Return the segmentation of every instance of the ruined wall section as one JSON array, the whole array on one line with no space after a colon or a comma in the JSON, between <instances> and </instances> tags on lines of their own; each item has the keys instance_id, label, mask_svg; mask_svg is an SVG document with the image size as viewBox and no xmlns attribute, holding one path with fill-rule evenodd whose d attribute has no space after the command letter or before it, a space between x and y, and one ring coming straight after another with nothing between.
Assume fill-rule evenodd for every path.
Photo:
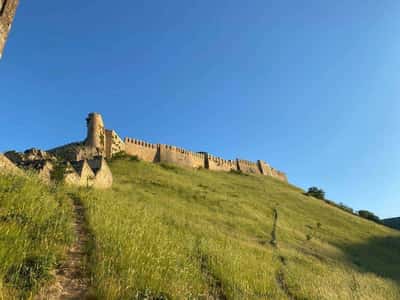
<instances>
[{"instance_id":1,"label":"ruined wall section","mask_svg":"<svg viewBox=\"0 0 400 300\"><path fill-rule=\"evenodd\" d=\"M5 46L16 12L19 1L20 0L2 0L4 1L0 1L0 57L1 59Z\"/></svg>"},{"instance_id":2,"label":"ruined wall section","mask_svg":"<svg viewBox=\"0 0 400 300\"><path fill-rule=\"evenodd\" d=\"M149 162L157 162L158 160L158 146L157 144L153 144L143 141L131 138L125 138L125 150L126 154L134 156L136 156L140 159Z\"/></svg>"},{"instance_id":3,"label":"ruined wall section","mask_svg":"<svg viewBox=\"0 0 400 300\"><path fill-rule=\"evenodd\" d=\"M80 176L77 172L73 167L70 162L67 162L66 165L64 180L67 185L79 185L80 181Z\"/></svg>"},{"instance_id":4,"label":"ruined wall section","mask_svg":"<svg viewBox=\"0 0 400 300\"><path fill-rule=\"evenodd\" d=\"M249 174L261 174L261 172L257 164L257 163L245 160L237 159L237 162L238 168L241 172Z\"/></svg>"},{"instance_id":5,"label":"ruined wall section","mask_svg":"<svg viewBox=\"0 0 400 300\"><path fill-rule=\"evenodd\" d=\"M126 151L125 150L125 144L115 131L106 129L105 132L105 154L106 158L110 158L114 155L118 153Z\"/></svg>"},{"instance_id":6,"label":"ruined wall section","mask_svg":"<svg viewBox=\"0 0 400 300\"><path fill-rule=\"evenodd\" d=\"M94 188L100 189L104 189L111 188L111 187L113 183L113 178L111 170L108 165L106 161L103 157L97 157L97 158L89 160L88 159L88 164L94 173L95 177L92 183Z\"/></svg>"},{"instance_id":7,"label":"ruined wall section","mask_svg":"<svg viewBox=\"0 0 400 300\"><path fill-rule=\"evenodd\" d=\"M158 162L170 163L175 164L186 167L199 168L205 168L205 157L204 153L197 153L173 146L167 145L158 145L159 151Z\"/></svg>"},{"instance_id":8,"label":"ruined wall section","mask_svg":"<svg viewBox=\"0 0 400 300\"><path fill-rule=\"evenodd\" d=\"M270 165L265 162L261 160L259 160L258 159L257 164L260 170L261 174L265 175L266 176L272 176L272 173Z\"/></svg>"},{"instance_id":9,"label":"ruined wall section","mask_svg":"<svg viewBox=\"0 0 400 300\"><path fill-rule=\"evenodd\" d=\"M228 172L234 170L238 170L237 163L235 160L226 160L219 157L214 156L207 153L205 153L205 168L215 171L226 171Z\"/></svg>"},{"instance_id":10,"label":"ruined wall section","mask_svg":"<svg viewBox=\"0 0 400 300\"><path fill-rule=\"evenodd\" d=\"M22 170L20 169L11 161L4 155L0 153L0 175L1 173L5 173L10 174L8 173L15 174L22 174Z\"/></svg>"},{"instance_id":11,"label":"ruined wall section","mask_svg":"<svg viewBox=\"0 0 400 300\"><path fill-rule=\"evenodd\" d=\"M47 152L48 152L55 156L63 159L67 161L78 161L89 158L92 158L99 155L99 153L97 149L92 147L89 147L84 144L84 142L76 142L78 143L74 143L68 144L63 146L48 150Z\"/></svg>"},{"instance_id":12,"label":"ruined wall section","mask_svg":"<svg viewBox=\"0 0 400 300\"><path fill-rule=\"evenodd\" d=\"M277 178L282 181L287 182L288 182L288 179L286 174L285 173L278 170L276 171L277 175L276 178Z\"/></svg>"},{"instance_id":13,"label":"ruined wall section","mask_svg":"<svg viewBox=\"0 0 400 300\"><path fill-rule=\"evenodd\" d=\"M273 177L285 182L289 182L288 181L286 174L276 169L272 168L271 169L272 177Z\"/></svg>"}]
</instances>

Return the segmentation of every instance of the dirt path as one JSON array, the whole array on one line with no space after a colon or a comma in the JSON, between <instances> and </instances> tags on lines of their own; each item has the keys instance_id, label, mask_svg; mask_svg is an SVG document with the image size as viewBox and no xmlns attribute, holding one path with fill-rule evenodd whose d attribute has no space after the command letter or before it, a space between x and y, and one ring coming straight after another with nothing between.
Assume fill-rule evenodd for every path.
<instances>
[{"instance_id":1,"label":"dirt path","mask_svg":"<svg viewBox=\"0 0 400 300\"><path fill-rule=\"evenodd\" d=\"M86 274L84 266L87 254L85 251L85 247L88 240L88 233L85 226L84 208L79 201L72 199L74 207L75 218L74 229L76 237L76 241L69 250L67 259L57 270L55 274L55 283L35 299L40 300L66 300L85 299L87 298L88 284L89 280Z\"/></svg>"}]
</instances>

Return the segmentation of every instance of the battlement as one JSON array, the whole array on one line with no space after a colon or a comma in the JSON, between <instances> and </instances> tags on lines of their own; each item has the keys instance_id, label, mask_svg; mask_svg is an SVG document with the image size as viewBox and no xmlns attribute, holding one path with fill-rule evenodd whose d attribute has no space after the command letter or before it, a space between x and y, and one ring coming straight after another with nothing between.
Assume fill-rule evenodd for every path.
<instances>
[{"instance_id":1,"label":"battlement","mask_svg":"<svg viewBox=\"0 0 400 300\"><path fill-rule=\"evenodd\" d=\"M158 153L158 162L174 163L183 166L197 168L205 168L205 155L201 153L192 152L175 146L159 144L158 147L159 152Z\"/></svg>"},{"instance_id":2,"label":"battlement","mask_svg":"<svg viewBox=\"0 0 400 300\"><path fill-rule=\"evenodd\" d=\"M257 174L262 174L262 173L257 163L246 160L241 159L237 159L238 170L244 173Z\"/></svg>"},{"instance_id":3,"label":"battlement","mask_svg":"<svg viewBox=\"0 0 400 300\"><path fill-rule=\"evenodd\" d=\"M156 144L133 138L128 137L124 139L125 151L128 155L136 156L140 159L145 161L159 163L171 163L186 167L197 168L203 168L215 171L223 171L227 172L232 171L240 171L249 174L257 174L274 177L283 181L287 181L287 178L286 174L270 167L270 165L261 160L254 162L243 159L228 160L220 157L215 156L206 152L196 152L172 145L164 144Z\"/></svg>"},{"instance_id":4,"label":"battlement","mask_svg":"<svg viewBox=\"0 0 400 300\"><path fill-rule=\"evenodd\" d=\"M230 171L234 170L236 171L238 170L237 161L235 160L228 160L206 153L202 152L205 156L205 168L216 171Z\"/></svg>"},{"instance_id":5,"label":"battlement","mask_svg":"<svg viewBox=\"0 0 400 300\"><path fill-rule=\"evenodd\" d=\"M163 144L158 144L157 146L161 148L161 147L165 147L165 149L170 151L185 155L191 157L199 158L204 159L204 153L190 151L176 146Z\"/></svg>"},{"instance_id":6,"label":"battlement","mask_svg":"<svg viewBox=\"0 0 400 300\"><path fill-rule=\"evenodd\" d=\"M156 144L154 144L144 141L132 138L125 138L124 140L125 144L132 144L146 148L155 149L159 146Z\"/></svg>"},{"instance_id":7,"label":"battlement","mask_svg":"<svg viewBox=\"0 0 400 300\"><path fill-rule=\"evenodd\" d=\"M229 160L204 152L196 152L172 145L151 143L146 141L128 137L122 140L114 130L105 129L102 117L99 113L90 113L87 119L88 132L85 141L73 143L46 151L31 149L23 154L14 152L8 152L4 155L16 165L38 169L45 178L49 177L52 169L51 165L47 163L43 164L40 163L50 161L58 157L69 163L66 181L80 185L91 185L97 187L108 187L112 185L112 175L104 159L113 157L117 153L123 152L131 156L135 156L144 161L156 163L169 163L191 168L203 168L215 171L240 171L247 174L252 174L270 176L286 182L288 181L285 173L271 167L265 162L261 160L254 162L242 159Z\"/></svg>"},{"instance_id":8,"label":"battlement","mask_svg":"<svg viewBox=\"0 0 400 300\"><path fill-rule=\"evenodd\" d=\"M126 137L123 141L114 130L105 129L102 117L99 113L90 113L87 119L88 134L84 141L70 144L47 151L51 154L69 161L81 161L93 159L97 157L111 158L116 154L122 152L132 156L135 156L144 161L156 163L170 163L185 167L194 168L203 168L215 171L240 171L247 174L263 175L273 177L287 182L287 175L283 172L277 170L273 168L265 162L261 160L254 162L243 159L228 160L205 152L196 152L172 145L164 144L157 144L134 138ZM20 158L13 153L7 153L8 156L11 160ZM33 151L34 155L44 155L41 152Z\"/></svg>"},{"instance_id":9,"label":"battlement","mask_svg":"<svg viewBox=\"0 0 400 300\"><path fill-rule=\"evenodd\" d=\"M137 156L139 159L150 162L155 162L157 161L158 151L158 145L154 144L144 141L132 138L126 138L124 139L125 145L125 151L128 155Z\"/></svg>"}]
</instances>

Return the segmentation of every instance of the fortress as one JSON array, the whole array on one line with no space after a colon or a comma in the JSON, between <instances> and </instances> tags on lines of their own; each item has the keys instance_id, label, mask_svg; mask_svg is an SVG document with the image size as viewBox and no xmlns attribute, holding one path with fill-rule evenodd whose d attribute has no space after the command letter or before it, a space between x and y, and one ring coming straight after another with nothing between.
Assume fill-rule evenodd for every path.
<instances>
[{"instance_id":1,"label":"fortress","mask_svg":"<svg viewBox=\"0 0 400 300\"><path fill-rule=\"evenodd\" d=\"M14 19L19 1L20 0L0 0L0 57L1 59L3 53L6 42Z\"/></svg>"},{"instance_id":2,"label":"fortress","mask_svg":"<svg viewBox=\"0 0 400 300\"><path fill-rule=\"evenodd\" d=\"M109 188L112 184L112 174L106 160L122 153L130 156L134 156L143 161L155 163L168 163L190 168L202 168L214 171L235 171L250 174L255 174L273 177L282 181L287 182L286 174L271 167L265 162L261 160L254 162L240 159L228 160L214 156L206 152L194 152L174 146L162 144L154 144L128 137L122 140L114 130L106 129L101 115L97 113L90 113L87 118L87 136L84 141L69 144L46 151L31 149L21 153L13 151L6 152L4 156L0 156L0 167L10 169L12 164L26 170L35 170L44 181L51 181L55 170L61 166L64 172L64 181L68 184L83 186L92 186L98 188Z\"/></svg>"},{"instance_id":3,"label":"fortress","mask_svg":"<svg viewBox=\"0 0 400 300\"><path fill-rule=\"evenodd\" d=\"M214 156L206 152L195 152L187 150L174 146L162 144L155 144L128 137L122 140L116 132L105 128L102 116L97 113L90 113L87 119L87 126L88 130L86 140L80 143L75 143L50 150L48 151L57 156L61 156L71 161L77 161L100 156L108 159L119 153L124 153L131 156L136 156L141 160L156 163L172 163L183 167L198 168L203 168L215 171L238 171L249 174L259 174L273 177L287 182L287 178L286 174L271 167L265 162L261 160L254 162L240 159L228 160Z\"/></svg>"}]
</instances>

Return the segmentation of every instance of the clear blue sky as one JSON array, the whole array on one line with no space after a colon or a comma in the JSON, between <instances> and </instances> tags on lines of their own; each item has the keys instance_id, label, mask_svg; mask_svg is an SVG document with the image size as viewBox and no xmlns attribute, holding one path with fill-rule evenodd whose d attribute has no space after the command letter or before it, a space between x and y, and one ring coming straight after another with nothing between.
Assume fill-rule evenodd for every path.
<instances>
[{"instance_id":1,"label":"clear blue sky","mask_svg":"<svg viewBox=\"0 0 400 300\"><path fill-rule=\"evenodd\" d=\"M287 172L291 182L304 188L315 185L326 190L328 198L347 204L356 209L370 209L382 217L400 216L400 57L400 1L336 0L280 1L204 1L108 1L72 1L22 1L0 68L1 107L0 130L0 149L46 148L85 138L85 115L91 111L102 112L107 127L116 129L121 136L131 136L154 142L174 144L196 151L207 151L226 158L264 159L277 168Z\"/></svg>"}]
</instances>

